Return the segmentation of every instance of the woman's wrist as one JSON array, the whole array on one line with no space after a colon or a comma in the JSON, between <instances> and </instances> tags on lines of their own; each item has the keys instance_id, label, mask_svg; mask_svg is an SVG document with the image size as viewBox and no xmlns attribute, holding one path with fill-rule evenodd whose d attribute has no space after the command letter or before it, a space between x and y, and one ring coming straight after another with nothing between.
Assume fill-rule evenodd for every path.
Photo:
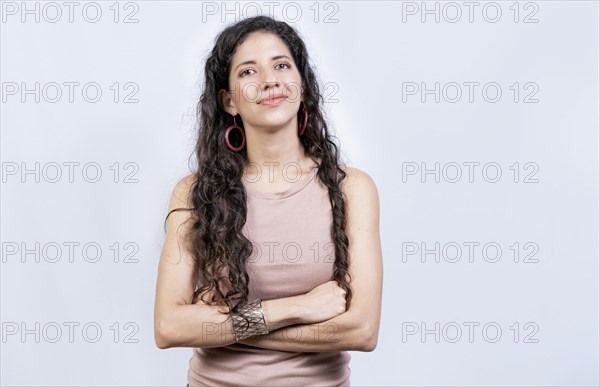
<instances>
[{"instance_id":1,"label":"woman's wrist","mask_svg":"<svg viewBox=\"0 0 600 387\"><path fill-rule=\"evenodd\" d=\"M286 326L303 323L304 317L302 306L302 295L284 298L262 301L262 307L265 320L269 331L272 331Z\"/></svg>"}]
</instances>

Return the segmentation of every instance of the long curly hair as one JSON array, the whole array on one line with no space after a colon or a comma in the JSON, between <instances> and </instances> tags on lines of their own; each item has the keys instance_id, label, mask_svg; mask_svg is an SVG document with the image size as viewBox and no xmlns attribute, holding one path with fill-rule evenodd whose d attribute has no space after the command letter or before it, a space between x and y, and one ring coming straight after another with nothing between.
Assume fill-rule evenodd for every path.
<instances>
[{"instance_id":1,"label":"long curly hair","mask_svg":"<svg viewBox=\"0 0 600 387\"><path fill-rule=\"evenodd\" d=\"M250 279L245 267L246 261L253 251L252 242L241 233L247 217L246 191L241 178L248 163L246 148L234 153L225 147L225 128L231 124L230 115L223 110L218 101L219 89L229 90L229 75L232 58L238 46L253 32L258 31L276 34L287 46L300 73L304 87L304 105L309 117L307 127L300 140L308 156L318 164L318 178L327 187L332 209L331 237L335 247L334 279L346 292L346 304L348 309L352 298L348 269L348 238L345 232L346 221L345 204L340 184L347 175L340 166L338 147L333 140L338 140L329 133L322 111L323 100L316 76L309 63L309 57L304 43L295 30L284 22L265 16L257 16L242 20L226 28L217 36L215 44L206 61L204 75L205 83L197 108L198 122L198 138L194 153L197 159L197 168L194 181L190 188L192 208L178 208L171 210L165 219L174 211L192 210L194 224L188 231L198 280L194 296L213 290L211 303L223 301L228 305L230 312L237 312L239 307L247 303ZM228 280L229 291L225 294L218 283L223 280Z\"/></svg>"}]
</instances>

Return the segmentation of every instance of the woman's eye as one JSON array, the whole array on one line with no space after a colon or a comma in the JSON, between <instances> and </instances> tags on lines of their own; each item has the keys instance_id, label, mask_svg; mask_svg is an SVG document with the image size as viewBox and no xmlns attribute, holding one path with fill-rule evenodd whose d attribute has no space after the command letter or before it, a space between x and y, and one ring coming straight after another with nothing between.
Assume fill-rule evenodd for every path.
<instances>
[{"instance_id":1,"label":"woman's eye","mask_svg":"<svg viewBox=\"0 0 600 387\"><path fill-rule=\"evenodd\" d=\"M239 73L239 76L242 77L246 76L246 75L250 74L251 71L255 71L252 69L246 69ZM282 68L278 66L286 66L283 68L291 68L291 65L290 65L286 63L281 63L276 65L276 68Z\"/></svg>"},{"instance_id":2,"label":"woman's eye","mask_svg":"<svg viewBox=\"0 0 600 387\"><path fill-rule=\"evenodd\" d=\"M238 75L241 77L245 76L250 70L251 72L251 69L247 69L243 71Z\"/></svg>"}]
</instances>

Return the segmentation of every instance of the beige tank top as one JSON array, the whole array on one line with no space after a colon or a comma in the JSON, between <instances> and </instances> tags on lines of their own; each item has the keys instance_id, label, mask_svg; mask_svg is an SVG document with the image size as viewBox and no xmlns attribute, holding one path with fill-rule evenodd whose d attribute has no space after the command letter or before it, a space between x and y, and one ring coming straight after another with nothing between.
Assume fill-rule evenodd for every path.
<instances>
[{"instance_id":1,"label":"beige tank top","mask_svg":"<svg viewBox=\"0 0 600 387\"><path fill-rule=\"evenodd\" d=\"M282 192L257 192L250 183L242 178L247 194L247 220L243 230L244 235L253 243L253 253L248 259L246 267L250 278L248 300L251 302L258 298L265 300L289 297L308 292L318 285L334 279L333 275L335 254L330 232L332 221L331 206L327 188L319 181L316 168ZM335 352L288 352L252 347L238 342L227 346L214 348L194 348L189 364L188 379L189 386L350 386L350 355L347 351Z\"/></svg>"}]
</instances>

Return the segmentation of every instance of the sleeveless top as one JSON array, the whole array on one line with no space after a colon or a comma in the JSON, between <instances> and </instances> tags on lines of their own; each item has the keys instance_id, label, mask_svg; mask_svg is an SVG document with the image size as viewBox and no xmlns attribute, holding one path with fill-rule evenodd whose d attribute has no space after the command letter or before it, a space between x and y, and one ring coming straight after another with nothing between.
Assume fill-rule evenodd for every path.
<instances>
[{"instance_id":1,"label":"sleeveless top","mask_svg":"<svg viewBox=\"0 0 600 387\"><path fill-rule=\"evenodd\" d=\"M242 232L253 244L253 254L247 259L246 268L250 278L248 299L250 303L258 298L265 300L289 297L309 292L315 287L333 279L335 252L330 233L333 218L327 187L319 180L316 165L310 173L296 181L293 185L281 192L263 192L253 191L251 182L241 179L247 191L247 220ZM350 386L350 355L347 351L329 352L290 352L260 348L238 343L214 348L193 348L189 363L188 378L189 386Z\"/></svg>"}]
</instances>

